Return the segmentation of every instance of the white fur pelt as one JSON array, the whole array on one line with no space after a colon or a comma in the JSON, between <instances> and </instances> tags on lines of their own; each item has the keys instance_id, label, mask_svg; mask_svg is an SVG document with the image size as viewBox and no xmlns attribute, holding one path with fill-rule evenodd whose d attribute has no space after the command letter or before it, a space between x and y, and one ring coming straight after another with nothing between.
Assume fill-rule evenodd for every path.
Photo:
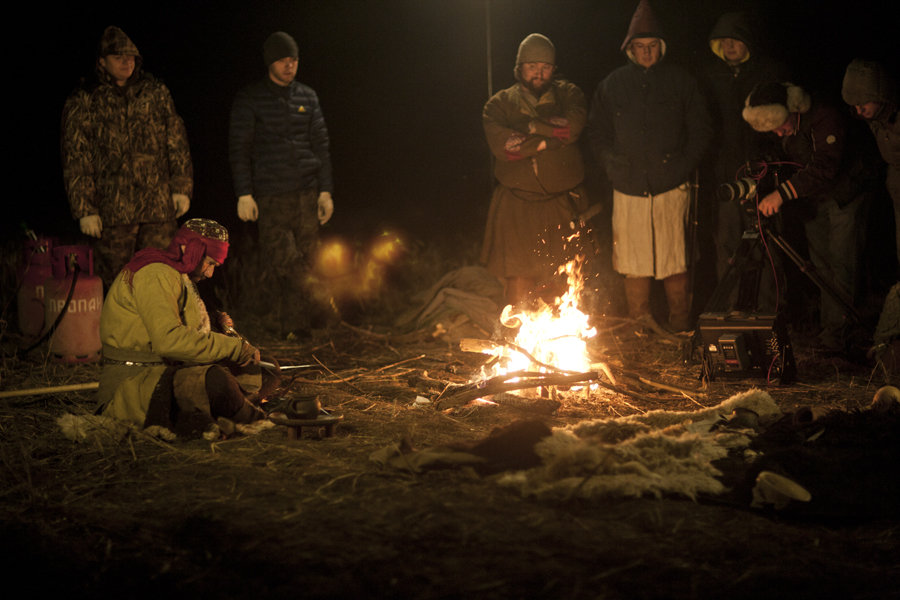
<instances>
[{"instance_id":1,"label":"white fur pelt","mask_svg":"<svg viewBox=\"0 0 900 600\"><path fill-rule=\"evenodd\" d=\"M176 441L177 435L169 429L161 426L152 426L141 429L119 420L100 415L76 415L68 413L57 418L57 423L65 437L75 442L84 443L114 442L122 440L131 431L138 431L150 437L169 442ZM220 419L219 423L211 425L201 436L208 441L215 441L221 439L223 434L232 435L236 432L245 435L255 435L271 428L276 424L266 419L247 424L234 423L226 419Z\"/></svg>"},{"instance_id":2,"label":"white fur pelt","mask_svg":"<svg viewBox=\"0 0 900 600\"><path fill-rule=\"evenodd\" d=\"M77 415L68 413L59 417L56 422L65 437L73 441L82 443L117 442L126 437L129 432L135 429L132 425L116 419L100 415ZM169 442L175 439L175 434L166 428L155 426L143 430L146 434Z\"/></svg>"},{"instance_id":3,"label":"white fur pelt","mask_svg":"<svg viewBox=\"0 0 900 600\"><path fill-rule=\"evenodd\" d=\"M694 412L653 411L645 414L613 419L585 421L569 427L555 429L552 435L538 443L536 450L544 462L539 468L505 474L498 483L518 489L524 495L555 499L579 498L661 496L671 494L695 499L699 493L716 494L726 491L717 477L722 474L711 464L714 460L725 457L729 449L748 446L750 431L712 430L713 425L739 407L753 410L764 420L781 414L768 392L754 389L734 396L714 407Z\"/></svg>"}]
</instances>

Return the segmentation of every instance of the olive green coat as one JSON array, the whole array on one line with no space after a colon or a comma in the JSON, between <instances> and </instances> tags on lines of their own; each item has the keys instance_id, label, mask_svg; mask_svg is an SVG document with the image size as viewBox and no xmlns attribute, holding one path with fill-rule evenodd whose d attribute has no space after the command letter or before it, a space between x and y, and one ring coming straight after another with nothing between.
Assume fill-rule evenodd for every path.
<instances>
[{"instance_id":1,"label":"olive green coat","mask_svg":"<svg viewBox=\"0 0 900 600\"><path fill-rule=\"evenodd\" d=\"M176 396L205 396L204 386L205 372L209 365L222 361L236 362L240 357L242 340L210 331L208 314L190 279L164 263L152 263L135 272L130 285L126 279L127 271L120 272L110 289L101 312L100 333L105 360L100 382L99 401L105 415L143 426L152 395L168 364L182 364L187 366L176 371L174 382ZM136 365L122 364L127 362L140 363Z\"/></svg>"}]
</instances>

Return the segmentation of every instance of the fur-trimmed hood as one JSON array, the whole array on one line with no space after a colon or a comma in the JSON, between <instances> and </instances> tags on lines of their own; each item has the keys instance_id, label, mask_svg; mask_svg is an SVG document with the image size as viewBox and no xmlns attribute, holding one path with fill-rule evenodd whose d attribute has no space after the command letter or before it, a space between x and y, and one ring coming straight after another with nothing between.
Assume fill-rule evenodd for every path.
<instances>
[{"instance_id":1,"label":"fur-trimmed hood","mask_svg":"<svg viewBox=\"0 0 900 600\"><path fill-rule=\"evenodd\" d=\"M746 99L744 108L742 112L743 119L757 132L770 132L781 126L792 113L807 113L812 105L810 94L799 86L789 82L771 82L756 86Z\"/></svg>"}]
</instances>

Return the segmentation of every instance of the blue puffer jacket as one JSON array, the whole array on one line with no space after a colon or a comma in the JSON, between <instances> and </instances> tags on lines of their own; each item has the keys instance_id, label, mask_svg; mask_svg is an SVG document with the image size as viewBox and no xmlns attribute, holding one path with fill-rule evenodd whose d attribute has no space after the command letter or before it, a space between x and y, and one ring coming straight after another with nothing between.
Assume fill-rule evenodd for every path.
<instances>
[{"instance_id":1,"label":"blue puffer jacket","mask_svg":"<svg viewBox=\"0 0 900 600\"><path fill-rule=\"evenodd\" d=\"M285 87L279 86L267 78L243 88L236 96L230 116L229 155L236 196L249 194L263 196L309 189L333 192L328 133L315 90L296 81Z\"/></svg>"}]
</instances>

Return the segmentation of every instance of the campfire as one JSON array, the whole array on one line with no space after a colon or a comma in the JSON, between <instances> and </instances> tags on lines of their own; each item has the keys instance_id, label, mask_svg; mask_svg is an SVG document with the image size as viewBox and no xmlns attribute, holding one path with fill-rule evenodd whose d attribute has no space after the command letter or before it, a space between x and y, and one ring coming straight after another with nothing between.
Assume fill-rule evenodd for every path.
<instances>
[{"instance_id":1,"label":"campfire","mask_svg":"<svg viewBox=\"0 0 900 600\"><path fill-rule=\"evenodd\" d=\"M581 389L598 378L597 369L606 370L605 365L592 363L588 350L588 340L597 336L597 330L589 323L589 316L579 309L579 298L583 289L582 262L580 256L559 267L558 274L566 277L567 286L565 292L550 305L539 299L536 309L514 311L513 306L506 306L500 317L501 324L510 331L517 330L513 342L500 342L472 339L461 340L460 346L463 350L488 354L491 358L483 366L479 375L472 383L475 387L467 396L481 392L480 399L501 392L515 390L527 390L532 394L545 394L559 386Z\"/></svg>"},{"instance_id":2,"label":"campfire","mask_svg":"<svg viewBox=\"0 0 900 600\"><path fill-rule=\"evenodd\" d=\"M558 274L566 276L567 288L563 295L557 298L552 306L540 300L538 309L513 312L513 306L506 306L500 317L501 324L508 329L518 329L513 345L500 346L493 353L496 360L491 360L482 370L483 379L518 372L563 372L576 373L591 370L591 363L587 350L587 340L596 336L597 330L590 325L588 316L579 309L578 301L583 285L580 260L574 259L558 268Z\"/></svg>"}]
</instances>

